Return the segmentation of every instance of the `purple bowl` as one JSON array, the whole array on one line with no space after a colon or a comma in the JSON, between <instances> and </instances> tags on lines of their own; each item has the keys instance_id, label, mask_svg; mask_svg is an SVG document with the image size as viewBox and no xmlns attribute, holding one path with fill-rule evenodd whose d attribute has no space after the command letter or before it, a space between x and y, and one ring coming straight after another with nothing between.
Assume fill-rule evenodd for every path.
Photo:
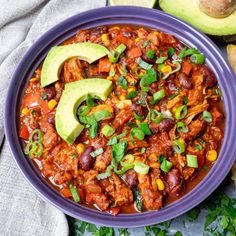
<instances>
[{"instance_id":1,"label":"purple bowl","mask_svg":"<svg viewBox=\"0 0 236 236\"><path fill-rule=\"evenodd\" d=\"M231 69L221 54L219 50L210 39L189 25L180 20L160 11L145 8L133 7L121 7L109 7L92 10L72 17L55 26L34 43L24 56L18 66L14 74L8 91L5 109L5 131L7 140L14 158L23 175L39 194L43 198L70 216L84 220L88 222L117 227L134 227L151 225L171 219L184 213L198 204L208 197L219 185L226 176L230 169L234 161L236 154L235 136L236 124L235 102L236 98L236 80ZM115 217L109 214L85 207L63 197L45 181L33 164L31 160L25 157L21 147L21 143L18 137L17 128L17 115L19 106L23 93L28 81L51 47L61 43L66 39L74 35L78 30L82 29L91 28L103 25L113 25L115 24L124 24L148 27L158 29L174 35L184 43L191 47L197 47L206 57L206 61L217 77L222 92L226 116L226 122L225 135L221 150L217 161L206 177L190 192L179 200L169 205L158 211L151 211L138 214L121 214Z\"/></svg>"}]
</instances>

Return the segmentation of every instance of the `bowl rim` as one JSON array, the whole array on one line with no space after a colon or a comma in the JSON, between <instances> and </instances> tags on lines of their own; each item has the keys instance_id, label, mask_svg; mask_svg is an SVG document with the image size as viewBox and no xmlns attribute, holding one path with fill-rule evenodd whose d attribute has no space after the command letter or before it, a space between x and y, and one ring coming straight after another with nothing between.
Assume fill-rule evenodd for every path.
<instances>
[{"instance_id":1,"label":"bowl rim","mask_svg":"<svg viewBox=\"0 0 236 236\"><path fill-rule=\"evenodd\" d=\"M234 136L233 132L236 128L236 115L234 115L234 106L233 101L236 97L236 81L232 69L224 59L221 53L215 44L206 36L188 24L170 15L158 10L140 7L126 6L113 6L111 7L104 7L91 10L75 15L63 21L52 28L45 33L27 50L16 69L9 86L5 106L4 123L6 138L10 147L11 152L17 165L25 178L39 194L43 199L49 202L65 213L73 217L92 223L115 227L137 227L150 225L162 222L171 219L184 213L197 205L209 196L219 185L227 175L233 163L236 152L236 145L232 145L234 140ZM118 23L128 25L135 25L151 27L176 35L178 39L190 46L197 46L206 56L206 61L217 76L218 81L223 94L226 119L225 135L218 160L204 179L192 190L180 199L158 211L150 211L141 213L127 214L121 214L115 217L107 213L98 211L75 203L71 200L66 199L50 186L37 171L31 161L26 159L22 151L17 133L17 105L21 99L23 84L27 84L30 76L37 67L51 47L63 41L80 29L93 26L104 25L113 25Z\"/></svg>"}]
</instances>

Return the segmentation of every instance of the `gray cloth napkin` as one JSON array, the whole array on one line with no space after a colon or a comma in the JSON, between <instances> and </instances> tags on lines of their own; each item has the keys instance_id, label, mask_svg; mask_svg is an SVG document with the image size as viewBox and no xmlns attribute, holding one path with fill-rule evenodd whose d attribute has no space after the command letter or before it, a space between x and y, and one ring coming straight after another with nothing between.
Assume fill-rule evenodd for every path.
<instances>
[{"instance_id":1,"label":"gray cloth napkin","mask_svg":"<svg viewBox=\"0 0 236 236\"><path fill-rule=\"evenodd\" d=\"M13 73L16 67L26 50L45 32L57 23L70 16L90 9L105 6L106 0L53 0L49 1L45 0L0 0L0 96L0 146L1 144L4 131L3 124L3 114L6 92ZM27 183L18 169L11 155L6 141L4 141L0 153L0 235L15 236L15 235L24 236L32 235L39 236L67 236L69 231L67 222L64 214L48 203L42 201L31 186Z\"/></svg>"}]
</instances>

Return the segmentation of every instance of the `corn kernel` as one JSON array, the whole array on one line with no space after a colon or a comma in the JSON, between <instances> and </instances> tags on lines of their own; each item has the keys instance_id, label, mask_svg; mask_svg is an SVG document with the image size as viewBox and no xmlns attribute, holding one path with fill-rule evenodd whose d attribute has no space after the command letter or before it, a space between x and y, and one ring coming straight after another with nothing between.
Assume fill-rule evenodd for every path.
<instances>
[{"instance_id":1,"label":"corn kernel","mask_svg":"<svg viewBox=\"0 0 236 236\"><path fill-rule=\"evenodd\" d=\"M130 107L132 104L131 100L126 99L121 101L120 101L116 104L117 108L122 109L124 109L126 107Z\"/></svg>"},{"instance_id":2,"label":"corn kernel","mask_svg":"<svg viewBox=\"0 0 236 236\"><path fill-rule=\"evenodd\" d=\"M76 146L76 149L78 153L79 154L83 153L85 149L85 148L84 144L80 143Z\"/></svg>"},{"instance_id":3,"label":"corn kernel","mask_svg":"<svg viewBox=\"0 0 236 236\"><path fill-rule=\"evenodd\" d=\"M158 158L156 153L151 153L148 158L151 162L156 162Z\"/></svg>"},{"instance_id":4,"label":"corn kernel","mask_svg":"<svg viewBox=\"0 0 236 236\"><path fill-rule=\"evenodd\" d=\"M105 79L109 80L113 80L114 79L110 76L106 76L108 77Z\"/></svg>"},{"instance_id":5,"label":"corn kernel","mask_svg":"<svg viewBox=\"0 0 236 236\"><path fill-rule=\"evenodd\" d=\"M113 30L120 30L120 27L116 26L113 27L108 31Z\"/></svg>"},{"instance_id":6,"label":"corn kernel","mask_svg":"<svg viewBox=\"0 0 236 236\"><path fill-rule=\"evenodd\" d=\"M135 120L137 125L139 125L141 122L140 121L136 119L137 120Z\"/></svg>"},{"instance_id":7,"label":"corn kernel","mask_svg":"<svg viewBox=\"0 0 236 236\"><path fill-rule=\"evenodd\" d=\"M138 36L135 40L135 42L139 42L140 40L140 38Z\"/></svg>"},{"instance_id":8,"label":"corn kernel","mask_svg":"<svg viewBox=\"0 0 236 236\"><path fill-rule=\"evenodd\" d=\"M165 186L162 180L160 179L156 179L156 183L159 191L163 191L165 187Z\"/></svg>"},{"instance_id":9,"label":"corn kernel","mask_svg":"<svg viewBox=\"0 0 236 236\"><path fill-rule=\"evenodd\" d=\"M149 162L149 166L154 169L159 169L160 168L160 164L161 163L157 162L152 163L154 162L150 163Z\"/></svg>"},{"instance_id":10,"label":"corn kernel","mask_svg":"<svg viewBox=\"0 0 236 236\"><path fill-rule=\"evenodd\" d=\"M208 150L207 156L207 160L213 162L217 159L217 152L214 150L210 150L209 152Z\"/></svg>"},{"instance_id":11,"label":"corn kernel","mask_svg":"<svg viewBox=\"0 0 236 236\"><path fill-rule=\"evenodd\" d=\"M103 42L108 41L109 41L109 37L108 34L102 34L101 38Z\"/></svg>"},{"instance_id":12,"label":"corn kernel","mask_svg":"<svg viewBox=\"0 0 236 236\"><path fill-rule=\"evenodd\" d=\"M167 65L165 67L164 65L161 69L161 71L163 74L167 74L171 72L172 70L171 66Z\"/></svg>"},{"instance_id":13,"label":"corn kernel","mask_svg":"<svg viewBox=\"0 0 236 236\"><path fill-rule=\"evenodd\" d=\"M57 101L55 99L51 99L48 103L48 108L51 110L53 110L57 104Z\"/></svg>"},{"instance_id":14,"label":"corn kernel","mask_svg":"<svg viewBox=\"0 0 236 236\"><path fill-rule=\"evenodd\" d=\"M22 109L21 112L22 115L26 115L29 111L30 110L26 107Z\"/></svg>"},{"instance_id":15,"label":"corn kernel","mask_svg":"<svg viewBox=\"0 0 236 236\"><path fill-rule=\"evenodd\" d=\"M119 98L121 100L125 100L127 98L123 95L120 95Z\"/></svg>"},{"instance_id":16,"label":"corn kernel","mask_svg":"<svg viewBox=\"0 0 236 236\"><path fill-rule=\"evenodd\" d=\"M128 88L128 93L133 92L131 91L136 91L136 90L135 86L132 86Z\"/></svg>"},{"instance_id":17,"label":"corn kernel","mask_svg":"<svg viewBox=\"0 0 236 236\"><path fill-rule=\"evenodd\" d=\"M56 89L59 89L61 87L59 82L56 82L54 86L55 86Z\"/></svg>"},{"instance_id":18,"label":"corn kernel","mask_svg":"<svg viewBox=\"0 0 236 236\"><path fill-rule=\"evenodd\" d=\"M159 35L159 32L155 31L153 34L157 36Z\"/></svg>"},{"instance_id":19,"label":"corn kernel","mask_svg":"<svg viewBox=\"0 0 236 236\"><path fill-rule=\"evenodd\" d=\"M34 82L38 81L38 79L34 77L30 79L30 82Z\"/></svg>"}]
</instances>

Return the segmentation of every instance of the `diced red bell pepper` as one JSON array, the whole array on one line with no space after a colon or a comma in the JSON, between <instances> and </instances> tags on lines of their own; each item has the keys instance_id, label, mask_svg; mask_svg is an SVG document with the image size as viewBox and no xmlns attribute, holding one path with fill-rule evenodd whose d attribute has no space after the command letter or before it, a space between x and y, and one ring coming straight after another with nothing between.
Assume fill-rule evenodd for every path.
<instances>
[{"instance_id":1,"label":"diced red bell pepper","mask_svg":"<svg viewBox=\"0 0 236 236\"><path fill-rule=\"evenodd\" d=\"M182 65L182 72L183 72L188 76L189 75L191 71L193 66L192 65L190 62L186 61L184 61Z\"/></svg>"},{"instance_id":2,"label":"diced red bell pepper","mask_svg":"<svg viewBox=\"0 0 236 236\"><path fill-rule=\"evenodd\" d=\"M25 140L28 140L29 138L29 133L28 129L26 125L23 125L21 128L19 135L19 137Z\"/></svg>"},{"instance_id":3,"label":"diced red bell pepper","mask_svg":"<svg viewBox=\"0 0 236 236\"><path fill-rule=\"evenodd\" d=\"M138 47L133 47L135 48L131 48L127 53L128 58L133 58L131 59L136 58L142 56L142 50Z\"/></svg>"}]
</instances>

